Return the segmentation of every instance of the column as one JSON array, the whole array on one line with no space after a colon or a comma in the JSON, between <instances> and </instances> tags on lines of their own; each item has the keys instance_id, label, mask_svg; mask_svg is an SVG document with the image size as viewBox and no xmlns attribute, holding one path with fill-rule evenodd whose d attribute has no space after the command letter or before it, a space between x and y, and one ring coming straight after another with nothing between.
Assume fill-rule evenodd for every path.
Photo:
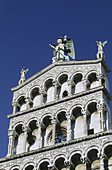
<instances>
[{"instance_id":1,"label":"column","mask_svg":"<svg viewBox=\"0 0 112 170\"><path fill-rule=\"evenodd\" d=\"M99 115L100 113L100 130L103 131L104 131L104 115L103 114L104 108L103 104L99 104L97 108L98 110Z\"/></svg>"},{"instance_id":2,"label":"column","mask_svg":"<svg viewBox=\"0 0 112 170\"><path fill-rule=\"evenodd\" d=\"M83 127L84 128L83 131L84 129L83 133L84 131L84 136L87 136L87 116L85 108L84 110L83 108L81 112L83 115Z\"/></svg>"},{"instance_id":3,"label":"column","mask_svg":"<svg viewBox=\"0 0 112 170\"><path fill-rule=\"evenodd\" d=\"M67 83L68 81L69 91L69 96L73 95L72 94L72 82L69 78L68 80Z\"/></svg>"},{"instance_id":4,"label":"column","mask_svg":"<svg viewBox=\"0 0 112 170\"><path fill-rule=\"evenodd\" d=\"M71 129L71 119L70 114L67 114L66 118L67 116L67 141L71 140L71 132L72 134Z\"/></svg>"},{"instance_id":5,"label":"column","mask_svg":"<svg viewBox=\"0 0 112 170\"><path fill-rule=\"evenodd\" d=\"M85 79L82 79L82 80L84 87L84 91L87 91L87 83L88 83L90 82Z\"/></svg>"},{"instance_id":6,"label":"column","mask_svg":"<svg viewBox=\"0 0 112 170\"><path fill-rule=\"evenodd\" d=\"M105 170L104 166L104 162L105 158L102 154L102 156L100 156L100 168L101 170Z\"/></svg>"},{"instance_id":7,"label":"column","mask_svg":"<svg viewBox=\"0 0 112 170\"><path fill-rule=\"evenodd\" d=\"M26 104L26 110L30 108L30 103L32 102L30 98L28 96L25 100Z\"/></svg>"},{"instance_id":8,"label":"column","mask_svg":"<svg viewBox=\"0 0 112 170\"><path fill-rule=\"evenodd\" d=\"M26 152L26 148L27 136L28 127L24 127L23 129L24 135L23 148L23 152Z\"/></svg>"},{"instance_id":9,"label":"column","mask_svg":"<svg viewBox=\"0 0 112 170\"><path fill-rule=\"evenodd\" d=\"M56 120L54 119L53 118L51 122L53 126L52 137L52 143L54 146L55 142L55 138L56 128Z\"/></svg>"},{"instance_id":10,"label":"column","mask_svg":"<svg viewBox=\"0 0 112 170\"><path fill-rule=\"evenodd\" d=\"M13 102L12 101L13 109L13 114L17 113L16 112L17 105L20 109L21 107L21 105L19 103Z\"/></svg>"},{"instance_id":11,"label":"column","mask_svg":"<svg viewBox=\"0 0 112 170\"><path fill-rule=\"evenodd\" d=\"M38 138L39 148L42 148L42 142L41 131L42 127L41 129L42 126L40 122L37 124L38 130Z\"/></svg>"},{"instance_id":12,"label":"column","mask_svg":"<svg viewBox=\"0 0 112 170\"><path fill-rule=\"evenodd\" d=\"M9 139L8 152L7 156L9 156L13 155L13 151L14 143L14 131L9 129L8 132Z\"/></svg>"},{"instance_id":13,"label":"column","mask_svg":"<svg viewBox=\"0 0 112 170\"><path fill-rule=\"evenodd\" d=\"M85 165L86 169L86 170L90 170L91 168L91 163L90 159L86 156L87 157L83 157L83 162L81 162Z\"/></svg>"},{"instance_id":14,"label":"column","mask_svg":"<svg viewBox=\"0 0 112 170\"><path fill-rule=\"evenodd\" d=\"M88 169L87 168L87 164L90 164L90 160L88 160L88 158L83 156L81 157L80 158L81 164L83 164L83 166L84 170Z\"/></svg>"},{"instance_id":15,"label":"column","mask_svg":"<svg viewBox=\"0 0 112 170\"><path fill-rule=\"evenodd\" d=\"M44 92L42 87L41 86L40 95L41 95L40 99L40 103L42 106L43 102L43 96Z\"/></svg>"},{"instance_id":16,"label":"column","mask_svg":"<svg viewBox=\"0 0 112 170\"><path fill-rule=\"evenodd\" d=\"M99 86L102 86L102 75L100 74L98 75L97 76L97 80L99 80Z\"/></svg>"},{"instance_id":17,"label":"column","mask_svg":"<svg viewBox=\"0 0 112 170\"><path fill-rule=\"evenodd\" d=\"M58 84L57 81L53 81L54 91L54 100L58 99L57 98L57 88Z\"/></svg>"},{"instance_id":18,"label":"column","mask_svg":"<svg viewBox=\"0 0 112 170\"><path fill-rule=\"evenodd\" d=\"M13 114L17 113L16 112L16 105L17 107L16 102L12 102L13 110Z\"/></svg>"}]
</instances>

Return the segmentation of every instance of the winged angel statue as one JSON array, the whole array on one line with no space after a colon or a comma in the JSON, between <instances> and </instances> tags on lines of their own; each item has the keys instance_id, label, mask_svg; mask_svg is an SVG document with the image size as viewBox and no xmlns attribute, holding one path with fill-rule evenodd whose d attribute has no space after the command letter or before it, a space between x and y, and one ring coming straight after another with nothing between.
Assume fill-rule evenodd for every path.
<instances>
[{"instance_id":1,"label":"winged angel statue","mask_svg":"<svg viewBox=\"0 0 112 170\"><path fill-rule=\"evenodd\" d=\"M103 49L104 47L107 43L107 41L104 41L103 44L100 40L99 42L97 41L96 41L98 48L97 58L99 59L100 58L104 59L105 57Z\"/></svg>"},{"instance_id":2,"label":"winged angel statue","mask_svg":"<svg viewBox=\"0 0 112 170\"><path fill-rule=\"evenodd\" d=\"M25 67L23 67L23 69L21 71L21 77L19 81L19 85L23 83L24 83L25 79L25 76L29 70L28 67L26 70Z\"/></svg>"},{"instance_id":3,"label":"winged angel statue","mask_svg":"<svg viewBox=\"0 0 112 170\"><path fill-rule=\"evenodd\" d=\"M52 59L54 64L56 62L60 61L58 62L64 61L65 58L65 61L69 61L69 57L72 57L70 58L75 59L75 54L74 45L72 39L68 38L66 37L68 36L64 36L64 39L60 37L57 39L57 44L59 45L53 44L54 45L48 44L52 47L50 48L53 48L53 55L54 55ZM66 54L68 55L65 55Z\"/></svg>"}]
</instances>

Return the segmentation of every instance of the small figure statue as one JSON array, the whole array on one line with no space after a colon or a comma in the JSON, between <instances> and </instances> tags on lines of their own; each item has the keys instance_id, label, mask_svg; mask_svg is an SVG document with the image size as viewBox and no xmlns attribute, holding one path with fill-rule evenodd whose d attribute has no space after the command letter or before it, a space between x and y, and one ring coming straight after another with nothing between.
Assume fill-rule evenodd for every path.
<instances>
[{"instance_id":1,"label":"small figure statue","mask_svg":"<svg viewBox=\"0 0 112 170\"><path fill-rule=\"evenodd\" d=\"M104 41L103 44L100 40L99 42L97 41L96 41L98 48L97 59L101 58L104 59L105 58L103 48L107 42L108 41Z\"/></svg>"},{"instance_id":2,"label":"small figure statue","mask_svg":"<svg viewBox=\"0 0 112 170\"><path fill-rule=\"evenodd\" d=\"M19 81L19 85L25 82L25 76L29 69L25 69L25 67L23 67L23 69L21 71L21 77Z\"/></svg>"},{"instance_id":3,"label":"small figure statue","mask_svg":"<svg viewBox=\"0 0 112 170\"><path fill-rule=\"evenodd\" d=\"M64 39L60 37L57 39L57 45L58 43L57 47L54 43L53 45L49 44L51 47L52 49L53 47L53 55L54 55L52 59L54 64L56 62L60 61L58 62L64 61L65 58L65 61L69 61L69 55L72 59L75 59L75 54L73 41L69 38L66 37L68 36L64 36ZM66 53L68 56L67 56L63 53Z\"/></svg>"}]
</instances>

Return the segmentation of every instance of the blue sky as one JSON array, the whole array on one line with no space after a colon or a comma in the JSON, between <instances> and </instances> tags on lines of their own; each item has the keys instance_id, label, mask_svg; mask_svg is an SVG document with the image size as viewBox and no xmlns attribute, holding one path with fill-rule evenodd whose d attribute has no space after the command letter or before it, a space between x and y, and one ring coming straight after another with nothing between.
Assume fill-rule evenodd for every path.
<instances>
[{"instance_id":1,"label":"blue sky","mask_svg":"<svg viewBox=\"0 0 112 170\"><path fill-rule=\"evenodd\" d=\"M96 59L97 47L96 40L100 41L108 41L104 49L105 53L105 59L111 70L112 67L112 0L59 0L55 1L51 0L40 0L0 0L0 158L5 157L7 153L8 141L8 133L9 121L7 115L12 113L12 108L11 104L13 95L10 89L13 87L17 86L18 82L20 78L20 72L23 67L30 68L26 77L28 78L32 76L49 65L51 64L52 54L52 50L49 45L49 43L56 43L56 39L61 36L62 37L66 34L67 36L72 38L74 42L75 46L76 56L76 60ZM112 95L112 72L109 76L110 80L110 91Z\"/></svg>"}]
</instances>

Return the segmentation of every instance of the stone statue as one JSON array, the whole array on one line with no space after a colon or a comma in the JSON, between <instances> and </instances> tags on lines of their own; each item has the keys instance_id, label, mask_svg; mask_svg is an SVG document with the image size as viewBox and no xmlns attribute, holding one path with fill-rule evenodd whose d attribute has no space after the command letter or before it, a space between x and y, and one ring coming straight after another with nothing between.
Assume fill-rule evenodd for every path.
<instances>
[{"instance_id":1,"label":"stone statue","mask_svg":"<svg viewBox=\"0 0 112 170\"><path fill-rule=\"evenodd\" d=\"M60 61L58 62L64 61L65 58L65 61L69 61L69 56L73 59L75 59L75 55L74 46L72 39L68 38L66 37L68 36L64 36L64 39L60 37L57 39L57 45L53 44L54 45L48 44L52 47L50 48L53 48L53 55L54 55L52 59L54 64L54 62L56 62ZM67 56L65 55L66 53L67 55Z\"/></svg>"},{"instance_id":2,"label":"stone statue","mask_svg":"<svg viewBox=\"0 0 112 170\"><path fill-rule=\"evenodd\" d=\"M103 44L100 40L99 42L97 41L96 41L98 48L97 59L101 58L104 59L105 58L103 48L107 42L108 41L104 41Z\"/></svg>"},{"instance_id":3,"label":"stone statue","mask_svg":"<svg viewBox=\"0 0 112 170\"><path fill-rule=\"evenodd\" d=\"M25 67L23 67L23 69L21 71L21 77L19 81L19 85L25 82L25 76L29 69L25 69Z\"/></svg>"}]
</instances>

